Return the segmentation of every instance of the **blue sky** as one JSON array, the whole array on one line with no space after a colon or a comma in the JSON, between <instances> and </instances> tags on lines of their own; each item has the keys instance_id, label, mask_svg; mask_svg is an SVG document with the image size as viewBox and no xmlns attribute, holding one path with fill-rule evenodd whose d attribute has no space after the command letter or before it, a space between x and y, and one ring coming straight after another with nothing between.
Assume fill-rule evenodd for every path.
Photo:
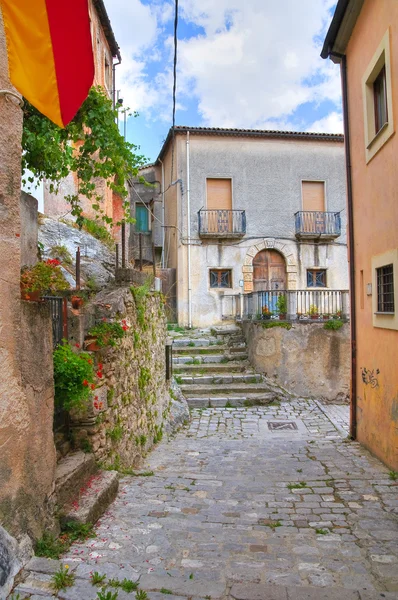
<instances>
[{"instance_id":1,"label":"blue sky","mask_svg":"<svg viewBox=\"0 0 398 600\"><path fill-rule=\"evenodd\" d=\"M203 0L180 0L178 36L179 40L176 124L180 125L336 132L342 131L339 67L319 57L323 39L333 13L335 0ZM116 38L121 48L122 64L117 67L117 87L127 106L138 112L139 116L128 120L127 139L138 145L149 162L155 160L172 122L172 76L174 4L167 0L105 0Z\"/></svg>"}]
</instances>

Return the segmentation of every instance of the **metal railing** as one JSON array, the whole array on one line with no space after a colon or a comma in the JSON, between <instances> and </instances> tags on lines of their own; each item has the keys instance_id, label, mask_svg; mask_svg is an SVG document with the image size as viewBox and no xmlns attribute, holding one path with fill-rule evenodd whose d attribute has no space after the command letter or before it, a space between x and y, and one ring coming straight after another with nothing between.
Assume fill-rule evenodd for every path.
<instances>
[{"instance_id":1,"label":"metal railing","mask_svg":"<svg viewBox=\"0 0 398 600\"><path fill-rule=\"evenodd\" d=\"M271 290L255 292L246 294L224 295L222 299L222 319L248 319L279 319L280 315L287 320L319 321L334 317L348 319L349 313L349 290L315 290ZM284 300L278 299L284 296Z\"/></svg>"},{"instance_id":2,"label":"metal railing","mask_svg":"<svg viewBox=\"0 0 398 600\"><path fill-rule=\"evenodd\" d=\"M295 231L297 237L325 237L334 238L341 235L341 218L339 212L304 211L295 212Z\"/></svg>"},{"instance_id":3,"label":"metal railing","mask_svg":"<svg viewBox=\"0 0 398 600\"><path fill-rule=\"evenodd\" d=\"M198 210L199 235L211 237L237 237L245 235L246 231L246 216L244 210Z\"/></svg>"},{"instance_id":4,"label":"metal railing","mask_svg":"<svg viewBox=\"0 0 398 600\"><path fill-rule=\"evenodd\" d=\"M55 350L57 345L61 343L63 338L67 338L67 325L66 298L54 296L44 296L42 299L49 303L52 325L52 332L53 346Z\"/></svg>"}]
</instances>

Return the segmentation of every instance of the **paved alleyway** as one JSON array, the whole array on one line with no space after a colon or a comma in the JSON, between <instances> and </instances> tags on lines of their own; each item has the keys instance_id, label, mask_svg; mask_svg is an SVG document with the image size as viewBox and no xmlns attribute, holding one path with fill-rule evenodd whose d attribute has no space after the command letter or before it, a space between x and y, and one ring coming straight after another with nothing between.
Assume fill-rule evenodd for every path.
<instances>
[{"instance_id":1,"label":"paved alleyway","mask_svg":"<svg viewBox=\"0 0 398 600\"><path fill-rule=\"evenodd\" d=\"M96 590L89 582L89 572L97 571L110 577L140 579L140 588L147 591L150 600L180 597L261 600L349 600L398 599L398 484L389 477L388 470L356 443L346 442L325 413L339 416L339 429L345 414L337 407L323 407L317 402L301 399L267 407L197 409L192 412L192 422L171 441L161 443L149 456L145 470L153 470L153 476L123 478L119 497L97 527L97 538L73 547L65 560L77 577L75 586L59 594L59 599L90 600L96 598ZM44 559L32 559L32 573L20 591L41 588L40 596L31 596L36 600L50 597L45 591L50 576L42 572L53 569ZM286 429L283 421L292 421L297 429ZM119 591L118 600L136 597Z\"/></svg>"}]
</instances>

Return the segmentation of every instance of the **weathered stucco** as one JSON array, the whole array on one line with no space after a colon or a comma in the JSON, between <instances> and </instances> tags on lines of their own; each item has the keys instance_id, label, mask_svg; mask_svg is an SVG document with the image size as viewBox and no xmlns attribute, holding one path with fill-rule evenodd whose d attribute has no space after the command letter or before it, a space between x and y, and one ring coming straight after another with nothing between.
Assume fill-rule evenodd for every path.
<instances>
[{"instance_id":1,"label":"weathered stucco","mask_svg":"<svg viewBox=\"0 0 398 600\"><path fill-rule=\"evenodd\" d=\"M71 328L72 342L83 344L83 333L94 321L99 322L103 317L120 320L125 319L129 328L122 340L118 341L115 347L107 347L97 352L93 352L93 360L103 365L103 376L98 382L94 394L104 405L102 410L96 409L93 402L88 412L80 423L75 423L73 430L75 436L78 440L85 439L99 461L117 467L137 467L140 461L156 440L160 440L165 424L169 417L171 402L168 383L165 377L165 364L166 323L163 302L159 294L149 293L139 300L135 300L129 288L119 288L109 291L105 290L97 295L93 303L85 308L86 315L80 327ZM71 318L72 322L80 317Z\"/></svg>"},{"instance_id":2,"label":"weathered stucco","mask_svg":"<svg viewBox=\"0 0 398 600\"><path fill-rule=\"evenodd\" d=\"M282 327L265 328L262 323L250 322L243 322L243 329L248 347L249 359L256 370L273 378L281 385L297 395L308 397L320 398L330 401L348 401L350 386L350 338L349 325L345 323L340 330L336 331L325 330L322 323L298 322L289 330Z\"/></svg>"},{"instance_id":3,"label":"weathered stucco","mask_svg":"<svg viewBox=\"0 0 398 600\"><path fill-rule=\"evenodd\" d=\"M36 198L22 191L21 196L20 208L21 228L21 266L31 266L37 263L38 259L38 202Z\"/></svg>"},{"instance_id":4,"label":"weathered stucco","mask_svg":"<svg viewBox=\"0 0 398 600\"><path fill-rule=\"evenodd\" d=\"M47 307L34 303L30 304L20 301L21 232L20 205L22 112L17 100L5 95L0 95L0 253L2 260L0 283L0 515L0 521L9 534L19 537L26 532L34 538L42 535L44 528L51 526L51 499L55 466L55 453L52 431L53 404L51 322ZM8 69L3 26L0 12L0 90L13 90L8 77Z\"/></svg>"}]
</instances>

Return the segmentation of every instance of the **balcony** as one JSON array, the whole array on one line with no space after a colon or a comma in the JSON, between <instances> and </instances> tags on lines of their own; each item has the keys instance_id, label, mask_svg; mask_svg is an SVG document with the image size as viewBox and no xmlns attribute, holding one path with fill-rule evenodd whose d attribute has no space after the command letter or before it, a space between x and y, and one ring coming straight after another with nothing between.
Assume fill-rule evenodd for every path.
<instances>
[{"instance_id":1,"label":"balcony","mask_svg":"<svg viewBox=\"0 0 398 600\"><path fill-rule=\"evenodd\" d=\"M246 232L246 218L245 211L237 210L198 210L199 236L203 238L239 238L244 236Z\"/></svg>"},{"instance_id":2,"label":"balcony","mask_svg":"<svg viewBox=\"0 0 398 600\"><path fill-rule=\"evenodd\" d=\"M297 239L335 239L341 235L341 218L339 212L300 211L295 213L295 234Z\"/></svg>"}]
</instances>

